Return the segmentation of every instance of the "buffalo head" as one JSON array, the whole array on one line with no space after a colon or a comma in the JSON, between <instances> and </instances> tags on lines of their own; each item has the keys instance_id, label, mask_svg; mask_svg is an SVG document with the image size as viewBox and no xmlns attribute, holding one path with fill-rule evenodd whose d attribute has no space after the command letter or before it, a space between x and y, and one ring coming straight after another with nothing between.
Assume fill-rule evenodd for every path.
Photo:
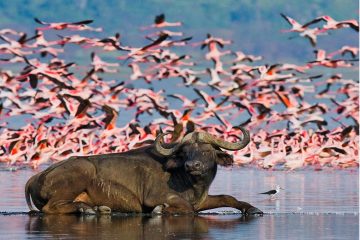
<instances>
[{"instance_id":1,"label":"buffalo head","mask_svg":"<svg viewBox=\"0 0 360 240\"><path fill-rule=\"evenodd\" d=\"M222 166L229 166L233 164L233 157L220 149L233 150L239 150L245 147L249 143L250 139L249 132L242 128L240 128L243 134L243 140L235 143L225 141L215 137L210 134L203 132L193 132L186 135L180 142L175 144L170 148L163 147L163 137L168 133L163 133L158 136L155 141L155 150L163 156L169 157L166 167L169 169L184 167L186 172L192 175L201 175L208 172L211 169L218 164Z\"/></svg>"}]
</instances>

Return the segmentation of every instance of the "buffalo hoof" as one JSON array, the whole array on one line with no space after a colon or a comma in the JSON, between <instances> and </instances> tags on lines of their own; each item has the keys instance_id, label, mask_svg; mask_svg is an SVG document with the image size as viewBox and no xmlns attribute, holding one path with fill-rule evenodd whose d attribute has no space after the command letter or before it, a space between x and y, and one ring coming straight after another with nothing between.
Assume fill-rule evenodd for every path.
<instances>
[{"instance_id":1,"label":"buffalo hoof","mask_svg":"<svg viewBox=\"0 0 360 240\"><path fill-rule=\"evenodd\" d=\"M153 209L152 214L154 214L158 215L163 214L165 208L169 206L168 204L164 203L165 204L158 205Z\"/></svg>"},{"instance_id":2,"label":"buffalo hoof","mask_svg":"<svg viewBox=\"0 0 360 240\"><path fill-rule=\"evenodd\" d=\"M263 215L263 212L259 209L255 207L251 207L245 211L245 215Z\"/></svg>"},{"instance_id":3,"label":"buffalo hoof","mask_svg":"<svg viewBox=\"0 0 360 240\"><path fill-rule=\"evenodd\" d=\"M79 212L87 215L93 215L97 213L92 209L90 208L79 208Z\"/></svg>"},{"instance_id":4,"label":"buffalo hoof","mask_svg":"<svg viewBox=\"0 0 360 240\"><path fill-rule=\"evenodd\" d=\"M89 208L85 210L84 213L84 214L89 215L95 215L96 213L93 209Z\"/></svg>"},{"instance_id":5,"label":"buffalo hoof","mask_svg":"<svg viewBox=\"0 0 360 240\"><path fill-rule=\"evenodd\" d=\"M97 207L98 206L94 207L94 210L99 212L101 214L111 214L111 210L112 212L111 208L110 208L107 206L99 206Z\"/></svg>"}]
</instances>

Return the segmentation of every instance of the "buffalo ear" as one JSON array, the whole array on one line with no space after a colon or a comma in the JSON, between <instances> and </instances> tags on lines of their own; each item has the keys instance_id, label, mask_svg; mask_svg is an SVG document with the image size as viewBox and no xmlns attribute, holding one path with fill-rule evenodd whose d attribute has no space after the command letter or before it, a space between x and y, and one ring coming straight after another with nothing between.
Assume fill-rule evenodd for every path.
<instances>
[{"instance_id":1,"label":"buffalo ear","mask_svg":"<svg viewBox=\"0 0 360 240\"><path fill-rule=\"evenodd\" d=\"M183 166L183 161L179 159L175 158L170 158L172 159L168 159L164 166L166 170L169 170L179 168Z\"/></svg>"},{"instance_id":2,"label":"buffalo ear","mask_svg":"<svg viewBox=\"0 0 360 240\"><path fill-rule=\"evenodd\" d=\"M221 151L217 151L217 154L216 163L222 166L228 167L226 166L232 166L234 162L233 157L233 156L225 152Z\"/></svg>"}]
</instances>

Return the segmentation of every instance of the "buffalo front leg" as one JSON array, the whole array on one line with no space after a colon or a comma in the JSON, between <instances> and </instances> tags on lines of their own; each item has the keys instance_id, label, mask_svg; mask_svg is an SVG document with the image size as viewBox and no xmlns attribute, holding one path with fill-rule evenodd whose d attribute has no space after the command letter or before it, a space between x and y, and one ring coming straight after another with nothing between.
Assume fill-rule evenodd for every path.
<instances>
[{"instance_id":1,"label":"buffalo front leg","mask_svg":"<svg viewBox=\"0 0 360 240\"><path fill-rule=\"evenodd\" d=\"M77 213L82 212L86 214L95 214L95 212L90 206L85 203L81 202L75 202L72 200L50 200L42 209L43 213L54 214L60 214Z\"/></svg>"},{"instance_id":2,"label":"buffalo front leg","mask_svg":"<svg viewBox=\"0 0 360 240\"><path fill-rule=\"evenodd\" d=\"M262 211L248 203L247 202L239 201L235 198L229 195L219 195L211 196L209 195L199 206L195 208L196 211L200 211L217 208L222 207L230 207L235 208L241 211L243 215L244 214L247 215L258 214L262 215L263 213Z\"/></svg>"},{"instance_id":3,"label":"buffalo front leg","mask_svg":"<svg viewBox=\"0 0 360 240\"><path fill-rule=\"evenodd\" d=\"M147 202L149 206L154 205L156 205L153 211L153 213L158 214L187 214L194 213L194 210L192 205L186 200L180 196L179 196L175 194L168 194L165 199L165 202L158 204L160 203L152 203L154 202L148 200Z\"/></svg>"}]
</instances>

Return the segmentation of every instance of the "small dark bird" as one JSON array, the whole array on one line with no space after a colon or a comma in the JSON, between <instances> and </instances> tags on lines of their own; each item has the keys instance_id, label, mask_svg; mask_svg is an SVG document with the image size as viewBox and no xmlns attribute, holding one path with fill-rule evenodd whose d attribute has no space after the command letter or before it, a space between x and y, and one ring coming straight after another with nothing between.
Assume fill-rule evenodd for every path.
<instances>
[{"instance_id":1,"label":"small dark bird","mask_svg":"<svg viewBox=\"0 0 360 240\"><path fill-rule=\"evenodd\" d=\"M278 185L276 185L276 189L261 193L258 194L265 194L269 196L271 197L269 198L271 198L276 195L281 191L279 190L285 190Z\"/></svg>"}]
</instances>

